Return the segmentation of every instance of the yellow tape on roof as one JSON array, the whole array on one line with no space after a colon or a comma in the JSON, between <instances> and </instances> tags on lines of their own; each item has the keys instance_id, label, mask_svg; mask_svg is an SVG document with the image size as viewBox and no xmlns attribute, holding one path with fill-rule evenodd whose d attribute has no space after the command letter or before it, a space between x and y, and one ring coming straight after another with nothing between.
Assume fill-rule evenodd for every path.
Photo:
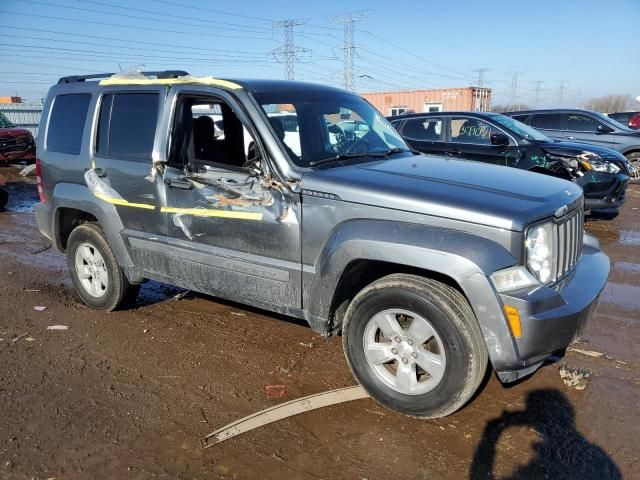
<instances>
[{"instance_id":1,"label":"yellow tape on roof","mask_svg":"<svg viewBox=\"0 0 640 480\"><path fill-rule=\"evenodd\" d=\"M211 77L201 77L185 76L183 77L163 79L145 78L130 79L124 78L110 78L99 81L99 85L103 86L120 85L171 85L190 84L209 85L232 89L241 89L242 87L236 83Z\"/></svg>"}]
</instances>

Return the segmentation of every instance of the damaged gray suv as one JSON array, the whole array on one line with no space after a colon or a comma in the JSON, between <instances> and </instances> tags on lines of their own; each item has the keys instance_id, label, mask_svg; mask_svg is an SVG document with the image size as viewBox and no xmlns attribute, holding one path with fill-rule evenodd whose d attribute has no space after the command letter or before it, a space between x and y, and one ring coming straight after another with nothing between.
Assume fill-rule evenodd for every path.
<instances>
[{"instance_id":1,"label":"damaged gray suv","mask_svg":"<svg viewBox=\"0 0 640 480\"><path fill-rule=\"evenodd\" d=\"M272 80L221 80L173 71L64 77L49 90L40 125L37 168L40 202L35 209L38 227L68 259L69 271L80 299L93 308L111 310L133 301L142 282L152 279L307 320L311 327L325 336L341 333L346 359L357 381L381 404L411 416L426 418L443 417L462 407L475 393L490 364L503 382L512 382L536 370L548 356L572 344L592 313L607 280L609 263L595 239L583 232L583 196L580 188L570 182L519 170L442 157L419 158L378 111L356 94L320 85Z\"/></svg>"}]
</instances>

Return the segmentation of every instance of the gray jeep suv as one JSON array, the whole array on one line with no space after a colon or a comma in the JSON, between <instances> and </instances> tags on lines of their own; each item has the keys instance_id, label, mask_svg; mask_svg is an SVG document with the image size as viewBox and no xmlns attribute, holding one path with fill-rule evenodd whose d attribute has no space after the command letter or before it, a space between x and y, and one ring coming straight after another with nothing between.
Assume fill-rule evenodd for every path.
<instances>
[{"instance_id":1,"label":"gray jeep suv","mask_svg":"<svg viewBox=\"0 0 640 480\"><path fill-rule=\"evenodd\" d=\"M93 308L111 310L133 300L142 281L153 279L307 320L312 328L326 336L341 332L346 359L356 379L380 404L423 419L444 416L462 407L476 391L490 363L502 381L511 382L534 371L551 354L570 345L594 310L609 273L609 260L583 230L583 196L580 188L568 181L502 167L437 157L422 162L379 112L356 94L320 85L272 80L224 80L192 77L180 71L140 74L65 77L50 89L43 112L38 147L37 175L41 201L36 208L37 225L59 251L66 252L70 274L80 299ZM278 112L297 116L297 138L287 136ZM338 124L367 123L360 136ZM213 127L222 118L222 131Z\"/></svg>"}]
</instances>

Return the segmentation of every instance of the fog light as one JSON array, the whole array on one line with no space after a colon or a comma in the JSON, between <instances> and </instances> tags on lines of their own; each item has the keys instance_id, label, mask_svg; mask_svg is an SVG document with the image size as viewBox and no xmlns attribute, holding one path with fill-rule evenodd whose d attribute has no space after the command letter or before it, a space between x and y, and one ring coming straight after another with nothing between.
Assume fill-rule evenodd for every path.
<instances>
[{"instance_id":1,"label":"fog light","mask_svg":"<svg viewBox=\"0 0 640 480\"><path fill-rule=\"evenodd\" d=\"M517 338L522 338L522 329L521 325L519 312L517 308L509 305L505 305L504 309L512 335Z\"/></svg>"}]
</instances>

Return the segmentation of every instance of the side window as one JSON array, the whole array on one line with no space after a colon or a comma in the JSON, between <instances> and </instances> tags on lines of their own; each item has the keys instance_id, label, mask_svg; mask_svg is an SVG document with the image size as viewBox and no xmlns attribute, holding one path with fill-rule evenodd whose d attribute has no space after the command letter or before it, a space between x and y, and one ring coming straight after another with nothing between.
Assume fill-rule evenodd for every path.
<instances>
[{"instance_id":1,"label":"side window","mask_svg":"<svg viewBox=\"0 0 640 480\"><path fill-rule=\"evenodd\" d=\"M89 105L91 98L91 94L66 94L55 97L48 127L46 139L46 149L49 151L77 155L80 153L84 129Z\"/></svg>"},{"instance_id":2,"label":"side window","mask_svg":"<svg viewBox=\"0 0 640 480\"><path fill-rule=\"evenodd\" d=\"M452 142L486 145L491 145L491 134L500 131L485 122L476 118L462 117L452 117L450 123L450 136Z\"/></svg>"},{"instance_id":3,"label":"side window","mask_svg":"<svg viewBox=\"0 0 640 480\"><path fill-rule=\"evenodd\" d=\"M513 118L516 120L526 124L529 124L530 118L532 116L528 115L512 115L512 119Z\"/></svg>"},{"instance_id":4,"label":"side window","mask_svg":"<svg viewBox=\"0 0 640 480\"><path fill-rule=\"evenodd\" d=\"M567 128L569 131L582 132L597 133L597 127L602 124L597 120L589 115L583 114L568 114L567 119Z\"/></svg>"},{"instance_id":5,"label":"side window","mask_svg":"<svg viewBox=\"0 0 640 480\"><path fill-rule=\"evenodd\" d=\"M178 168L188 167L192 171L213 168L222 169L226 171L239 170L246 173L246 169L260 158L257 144L247 128L228 104L215 98L201 98L184 95L179 97L173 130L169 165Z\"/></svg>"},{"instance_id":6,"label":"side window","mask_svg":"<svg viewBox=\"0 0 640 480\"><path fill-rule=\"evenodd\" d=\"M413 118L406 121L402 129L402 135L409 140L422 141L444 141L443 135L444 131L443 126L443 120L440 118L426 118Z\"/></svg>"},{"instance_id":7,"label":"side window","mask_svg":"<svg viewBox=\"0 0 640 480\"><path fill-rule=\"evenodd\" d=\"M117 93L104 95L102 101L96 141L96 155L103 156L144 160L150 160L152 152L156 128L159 104L159 93Z\"/></svg>"},{"instance_id":8,"label":"side window","mask_svg":"<svg viewBox=\"0 0 640 480\"><path fill-rule=\"evenodd\" d=\"M563 130L563 115L558 113L549 113L545 114L536 114L531 116L530 125L535 128L553 130Z\"/></svg>"}]
</instances>

